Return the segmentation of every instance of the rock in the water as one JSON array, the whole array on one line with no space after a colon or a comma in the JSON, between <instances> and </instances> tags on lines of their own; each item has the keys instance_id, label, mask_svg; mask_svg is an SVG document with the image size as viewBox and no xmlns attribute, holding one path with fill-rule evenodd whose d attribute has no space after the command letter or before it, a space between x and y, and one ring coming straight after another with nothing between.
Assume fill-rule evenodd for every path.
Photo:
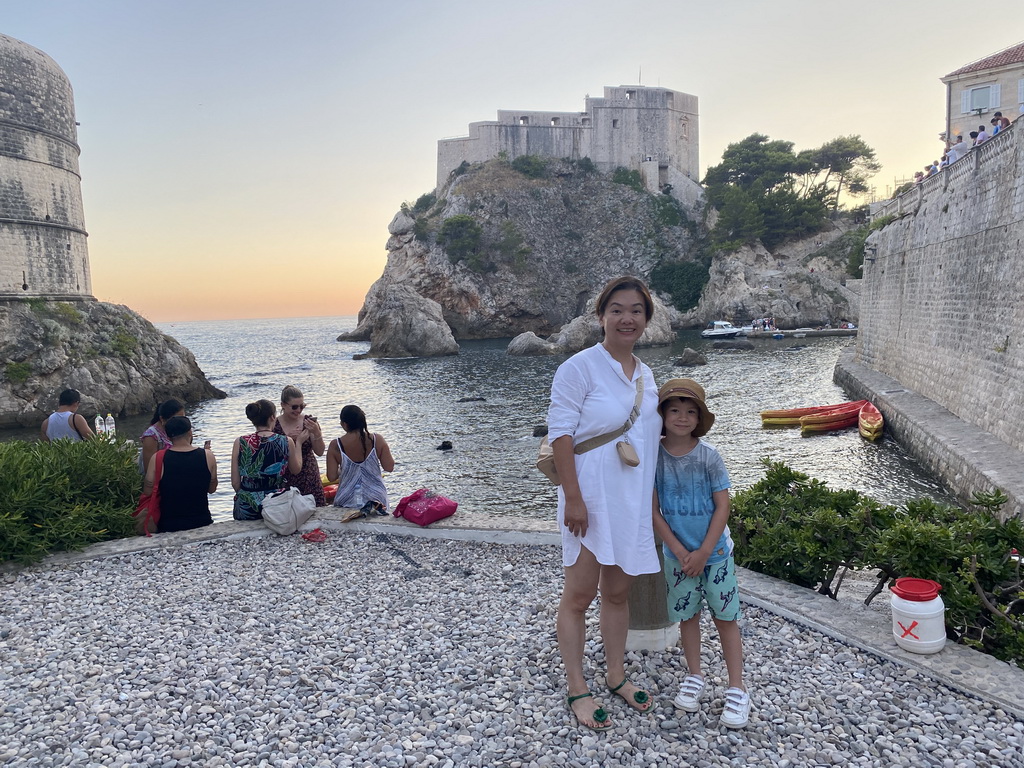
<instances>
[{"instance_id":1,"label":"rock in the water","mask_svg":"<svg viewBox=\"0 0 1024 768\"><path fill-rule=\"evenodd\" d=\"M753 350L755 347L751 341L744 339L730 339L728 340L721 340L713 342L713 348L723 350L742 350L746 351Z\"/></svg>"},{"instance_id":2,"label":"rock in the water","mask_svg":"<svg viewBox=\"0 0 1024 768\"><path fill-rule=\"evenodd\" d=\"M545 437L548 433L548 426L545 424L535 426L533 430L533 437Z\"/></svg>"},{"instance_id":3,"label":"rock in the water","mask_svg":"<svg viewBox=\"0 0 1024 768\"><path fill-rule=\"evenodd\" d=\"M187 403L226 396L206 379L191 352L128 307L90 300L44 301L0 301L0 358L6 366L0 379L0 427L36 426L56 407L59 392L70 387L82 392L81 413L88 418L100 410L122 417L151 412L155 403L174 397Z\"/></svg>"},{"instance_id":4,"label":"rock in the water","mask_svg":"<svg viewBox=\"0 0 1024 768\"><path fill-rule=\"evenodd\" d=\"M699 366L708 364L705 356L691 348L686 347L681 356L676 360L675 365L680 366Z\"/></svg>"},{"instance_id":5,"label":"rock in the water","mask_svg":"<svg viewBox=\"0 0 1024 768\"><path fill-rule=\"evenodd\" d=\"M437 446L436 450L447 451L453 450L453 445L451 441L445 440L438 446Z\"/></svg>"},{"instance_id":6,"label":"rock in the water","mask_svg":"<svg viewBox=\"0 0 1024 768\"><path fill-rule=\"evenodd\" d=\"M475 402L482 402L486 401L486 398L478 396L469 396L467 397L463 397L457 400L458 403Z\"/></svg>"},{"instance_id":7,"label":"rock in the water","mask_svg":"<svg viewBox=\"0 0 1024 768\"><path fill-rule=\"evenodd\" d=\"M527 331L513 338L507 347L506 354L514 356L556 355L562 351L559 346L541 338L531 331Z\"/></svg>"},{"instance_id":8,"label":"rock in the water","mask_svg":"<svg viewBox=\"0 0 1024 768\"><path fill-rule=\"evenodd\" d=\"M437 302L419 295L410 287L396 284L388 286L384 291L381 302L381 311L376 320L370 337L371 347L366 356L371 358L422 357L454 355L458 353L459 348Z\"/></svg>"}]
</instances>

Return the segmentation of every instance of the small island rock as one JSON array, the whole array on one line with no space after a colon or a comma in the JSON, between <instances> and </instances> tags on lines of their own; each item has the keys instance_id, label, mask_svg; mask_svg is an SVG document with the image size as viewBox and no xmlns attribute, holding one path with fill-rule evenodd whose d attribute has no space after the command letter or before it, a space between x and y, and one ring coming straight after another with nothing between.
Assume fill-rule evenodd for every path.
<instances>
[{"instance_id":1,"label":"small island rock","mask_svg":"<svg viewBox=\"0 0 1024 768\"><path fill-rule=\"evenodd\" d=\"M739 350L746 351L753 350L755 347L753 343L745 339L732 339L730 340L722 340L713 342L713 348L721 350Z\"/></svg>"},{"instance_id":2,"label":"small island rock","mask_svg":"<svg viewBox=\"0 0 1024 768\"><path fill-rule=\"evenodd\" d=\"M558 354L562 351L559 346L540 338L531 330L518 335L512 339L506 350L506 354L514 356L529 356Z\"/></svg>"},{"instance_id":3,"label":"small island rock","mask_svg":"<svg viewBox=\"0 0 1024 768\"><path fill-rule=\"evenodd\" d=\"M686 347L681 356L676 360L675 365L680 366L697 366L706 365L707 361L706 357L694 349Z\"/></svg>"},{"instance_id":4,"label":"small island rock","mask_svg":"<svg viewBox=\"0 0 1024 768\"><path fill-rule=\"evenodd\" d=\"M437 302L422 296L408 286L390 285L382 292L380 312L370 337L370 351L363 357L378 358L423 357L456 355L459 348Z\"/></svg>"}]
</instances>

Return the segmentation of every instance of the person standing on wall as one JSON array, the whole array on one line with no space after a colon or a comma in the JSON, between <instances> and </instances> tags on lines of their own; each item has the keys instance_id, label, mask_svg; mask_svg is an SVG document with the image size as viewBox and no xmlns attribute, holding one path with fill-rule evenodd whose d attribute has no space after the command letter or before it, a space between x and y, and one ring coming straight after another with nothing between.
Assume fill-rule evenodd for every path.
<instances>
[{"instance_id":1,"label":"person standing on wall","mask_svg":"<svg viewBox=\"0 0 1024 768\"><path fill-rule=\"evenodd\" d=\"M555 372L548 415L549 438L560 483L558 494L558 519L561 532L564 585L557 616L558 644L567 676L568 704L580 725L600 732L613 726L608 715L591 694L583 670L587 611L600 591L600 624L606 659L605 685L636 711L649 712L654 703L648 694L628 680L623 660L629 624L629 592L635 576L661 570L652 525L654 480L661 428L657 407L657 390L651 370L632 353L653 314L654 306L647 287L637 278L626 276L609 281L597 300L596 313L604 334L603 341L570 357ZM618 435L585 452L575 452L586 440Z\"/></svg>"},{"instance_id":2,"label":"person standing on wall","mask_svg":"<svg viewBox=\"0 0 1024 768\"><path fill-rule=\"evenodd\" d=\"M84 417L77 413L81 399L81 393L75 389L65 389L59 394L58 407L41 425L41 440L48 442L59 439L69 439L75 441L81 441L95 436Z\"/></svg>"}]
</instances>

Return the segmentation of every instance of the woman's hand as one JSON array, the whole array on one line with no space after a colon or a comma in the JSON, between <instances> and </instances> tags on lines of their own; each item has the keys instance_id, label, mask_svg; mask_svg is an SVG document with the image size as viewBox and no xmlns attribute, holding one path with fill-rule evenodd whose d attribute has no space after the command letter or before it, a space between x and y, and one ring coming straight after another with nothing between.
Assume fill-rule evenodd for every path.
<instances>
[{"instance_id":1,"label":"woman's hand","mask_svg":"<svg viewBox=\"0 0 1024 768\"><path fill-rule=\"evenodd\" d=\"M581 497L574 499L566 498L564 510L564 524L572 534L581 538L586 534L588 526L588 511L585 503Z\"/></svg>"}]
</instances>

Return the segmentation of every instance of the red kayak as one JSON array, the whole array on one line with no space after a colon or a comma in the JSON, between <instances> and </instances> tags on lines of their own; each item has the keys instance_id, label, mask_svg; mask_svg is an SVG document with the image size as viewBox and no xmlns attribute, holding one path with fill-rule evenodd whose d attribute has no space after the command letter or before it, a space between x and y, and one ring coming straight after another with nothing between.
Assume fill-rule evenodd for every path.
<instances>
[{"instance_id":1,"label":"red kayak","mask_svg":"<svg viewBox=\"0 0 1024 768\"><path fill-rule=\"evenodd\" d=\"M820 406L761 411L762 426L802 426L802 419L806 417L819 416L839 411L843 412L852 411L857 412L868 401L861 400L852 402Z\"/></svg>"}]
</instances>

